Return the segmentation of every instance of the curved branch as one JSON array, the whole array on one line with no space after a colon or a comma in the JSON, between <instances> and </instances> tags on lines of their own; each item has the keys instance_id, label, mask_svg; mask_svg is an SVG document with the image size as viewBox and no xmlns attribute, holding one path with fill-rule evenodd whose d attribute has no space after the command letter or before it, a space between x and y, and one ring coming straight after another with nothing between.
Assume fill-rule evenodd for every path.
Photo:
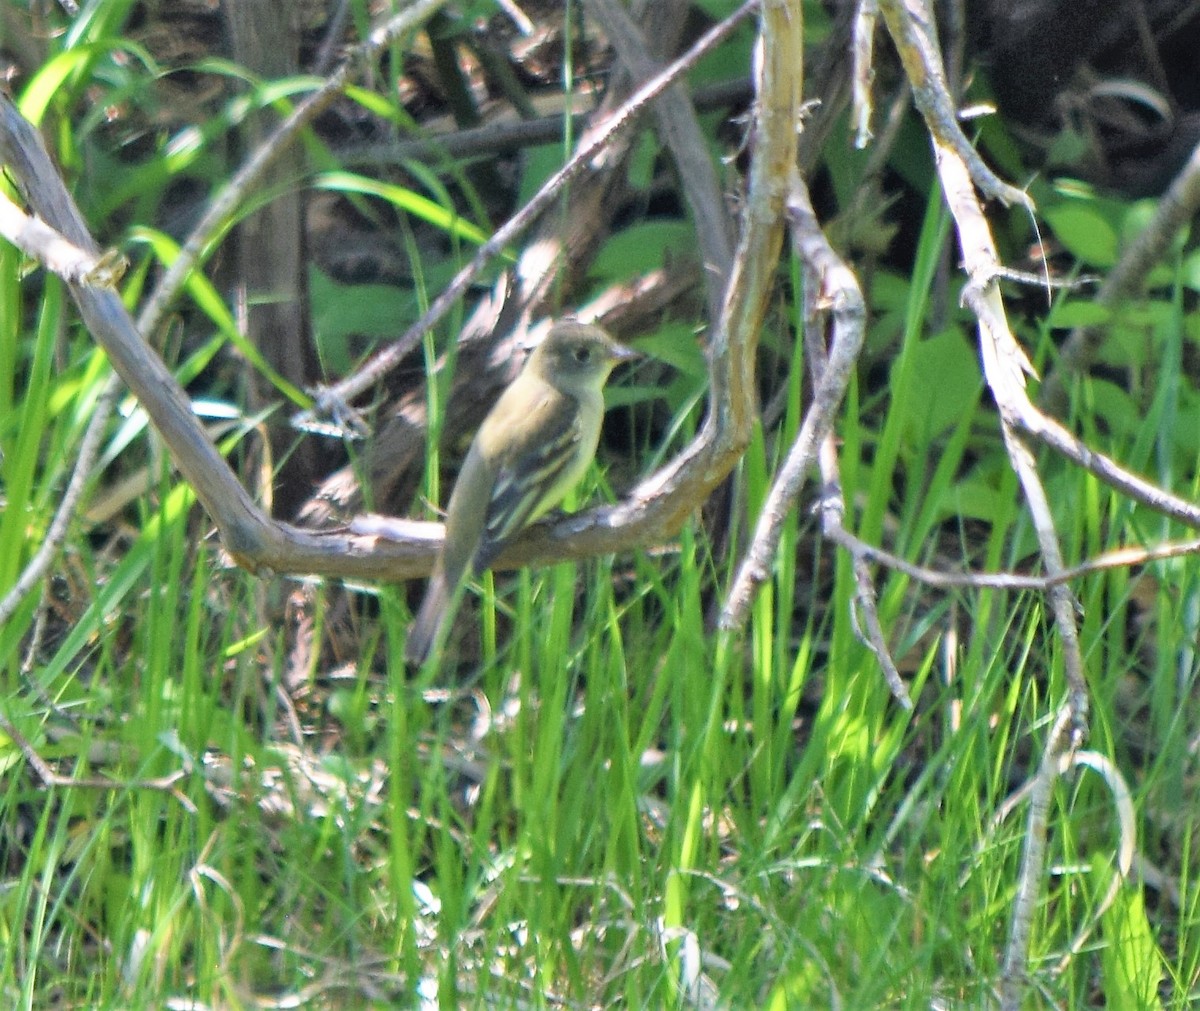
<instances>
[{"instance_id":1,"label":"curved branch","mask_svg":"<svg viewBox=\"0 0 1200 1011\"><path fill-rule=\"evenodd\" d=\"M767 579L785 522L816 460L822 442L832 430L835 416L843 400L863 343L866 311L858 279L825 238L809 200L807 188L799 176L793 178L787 209L795 256L804 263L806 272L806 314L828 313L832 318L832 339L827 356L821 348L822 367L814 369L814 396L785 462L775 480L760 515L751 542L726 599L720 620L723 627L734 628L743 626L757 586Z\"/></svg>"},{"instance_id":2,"label":"curved branch","mask_svg":"<svg viewBox=\"0 0 1200 1011\"><path fill-rule=\"evenodd\" d=\"M762 4L761 39L763 54L753 128L754 148L749 187L733 275L709 349L712 389L710 409L699 435L672 463L637 487L626 502L562 520L551 528L530 530L498 560L501 566L611 552L671 536L733 467L749 439L755 410L754 355L779 257L786 186L795 166L795 134L800 112L802 60L802 20L781 0ZM144 407L170 449L172 458L219 529L224 544L238 563L252 570L377 579L404 579L428 573L440 541L441 524L408 524L404 541L395 542L345 529L318 533L268 519L257 507L196 420L186 395L159 357L147 347L117 294L76 284L70 286L86 326L107 351L115 369ZM22 182L35 211L82 249L97 248L35 131L4 96L0 95L0 158Z\"/></svg>"}]
</instances>

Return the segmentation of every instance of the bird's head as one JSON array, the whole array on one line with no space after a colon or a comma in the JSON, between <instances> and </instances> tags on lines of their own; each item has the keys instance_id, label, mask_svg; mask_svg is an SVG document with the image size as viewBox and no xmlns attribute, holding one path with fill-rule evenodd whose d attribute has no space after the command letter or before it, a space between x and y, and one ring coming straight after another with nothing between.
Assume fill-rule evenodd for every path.
<instances>
[{"instance_id":1,"label":"bird's head","mask_svg":"<svg viewBox=\"0 0 1200 1011\"><path fill-rule=\"evenodd\" d=\"M555 323L544 340L534 349L526 366L557 387L568 392L581 392L601 389L616 364L639 357L636 352L619 344L599 327L572 320L564 320Z\"/></svg>"}]
</instances>

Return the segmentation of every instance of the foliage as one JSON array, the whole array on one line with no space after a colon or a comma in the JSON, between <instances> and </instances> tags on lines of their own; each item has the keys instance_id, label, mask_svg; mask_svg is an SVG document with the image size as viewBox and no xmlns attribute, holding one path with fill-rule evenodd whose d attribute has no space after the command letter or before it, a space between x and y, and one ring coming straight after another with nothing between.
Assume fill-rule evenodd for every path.
<instances>
[{"instance_id":1,"label":"foliage","mask_svg":"<svg viewBox=\"0 0 1200 1011\"><path fill-rule=\"evenodd\" d=\"M733 530L690 523L678 542L656 551L483 579L460 619L478 659L464 685L413 683L401 660L409 613L404 587L350 587L258 578L229 566L133 403L113 422L88 512L78 517L52 579L0 629L3 716L46 762L85 785L42 784L14 736L0 732L0 992L7 1007L251 1006L266 999L311 1006L667 1006L909 1008L985 1006L998 976L1021 854L1022 810L1004 802L1027 778L1063 673L1040 596L999 590L930 592L896 571L877 573L882 618L918 709L900 710L857 632L850 560L817 537L806 512L793 514L744 641L714 635L708 622L804 408L796 264L762 354L764 398L780 408L758 432L734 483ZM1125 882L1102 912L1117 843L1107 789L1085 773L1061 784L1053 802L1051 879L1035 925L1034 1007L1188 1007L1200 972L1193 804L1198 571L1190 557L1090 575L1076 585L1092 692L1091 747L1116 763L1133 788L1146 882ZM884 218L900 239L860 246L872 315L867 355L838 423L844 486L861 537L938 568L1020 569L1035 545L975 362L970 324L945 267L956 256L924 147L901 141L892 157L897 211L855 208L857 179L844 122L828 144L829 207L850 244ZM222 143L253 107L285 107L311 80L259 83L196 126L131 131L88 110L141 103L162 71L130 36L125 3L91 5L57 37L20 97L51 138L97 233L130 254L129 302L172 249L161 237L181 178L213 190L230 174ZM1200 404L1195 386L1197 250L1181 240L1143 298L1106 315L1078 291L1056 292L1017 325L1039 368L1049 368L1065 328L1107 323L1099 370L1072 387L1069 420L1092 444L1195 500ZM108 371L55 281L0 244L0 591L7 591L43 537ZM340 370L413 317L489 226L459 164L407 192L346 174L314 138L324 185L355 193L380 220L397 207L446 241L441 258L403 242L413 286L403 292L314 276L310 294L327 364ZM216 288L197 277L169 353L228 455L239 457L263 420L243 406L236 371L256 366ZM633 408L623 465L613 439L608 464L648 469L701 422L703 365L693 320L669 320L641 345L664 370L614 390L613 405ZM1040 458L1071 559L1183 533L1047 454ZM1061 181L1037 194L1044 227L1063 249L1050 266L1067 274L1110 268L1144 208ZM645 215L614 235L589 274L597 286L656 266L690 240L685 221ZM597 466L577 501L614 494ZM744 69L749 36L741 35L718 58ZM539 149L521 190L561 153ZM276 381L280 403L306 396ZM409 115L375 93L393 120Z\"/></svg>"}]
</instances>

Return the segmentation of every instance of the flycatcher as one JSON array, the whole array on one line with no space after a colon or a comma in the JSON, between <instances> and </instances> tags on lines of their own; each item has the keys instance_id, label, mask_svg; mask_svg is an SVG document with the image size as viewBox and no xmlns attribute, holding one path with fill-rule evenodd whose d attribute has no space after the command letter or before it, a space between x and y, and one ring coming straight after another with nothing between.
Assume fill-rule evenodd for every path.
<instances>
[{"instance_id":1,"label":"flycatcher","mask_svg":"<svg viewBox=\"0 0 1200 1011\"><path fill-rule=\"evenodd\" d=\"M438 652L458 605L467 566L476 576L488 568L511 538L559 503L581 478L595 454L604 413L602 388L616 364L637 356L595 326L569 320L556 322L543 342L533 350L519 375L505 390L477 432L460 471L447 508L444 539L425 596L406 643L406 660L419 665Z\"/></svg>"}]
</instances>

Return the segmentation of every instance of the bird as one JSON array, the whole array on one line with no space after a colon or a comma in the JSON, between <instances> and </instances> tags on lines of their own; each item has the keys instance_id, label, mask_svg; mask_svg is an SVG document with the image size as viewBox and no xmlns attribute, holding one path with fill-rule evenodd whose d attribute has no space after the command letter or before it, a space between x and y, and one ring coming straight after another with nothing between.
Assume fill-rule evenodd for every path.
<instances>
[{"instance_id":1,"label":"bird","mask_svg":"<svg viewBox=\"0 0 1200 1011\"><path fill-rule=\"evenodd\" d=\"M514 536L559 504L583 476L597 449L604 410L602 390L615 365L640 356L617 342L600 327L569 318L554 322L544 340L533 349L518 376L504 391L475 434L452 492L445 515L445 534L426 592L404 646L407 663L418 667L439 653L457 608L467 568L476 576L488 568Z\"/></svg>"}]
</instances>

